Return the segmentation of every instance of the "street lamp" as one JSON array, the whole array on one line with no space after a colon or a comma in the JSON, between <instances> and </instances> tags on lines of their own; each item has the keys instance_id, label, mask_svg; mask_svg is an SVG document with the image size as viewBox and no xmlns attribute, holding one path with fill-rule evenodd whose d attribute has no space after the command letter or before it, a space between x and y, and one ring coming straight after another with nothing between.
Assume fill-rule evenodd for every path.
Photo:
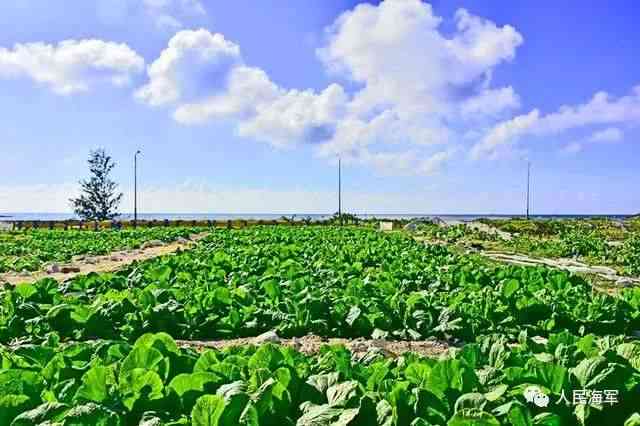
<instances>
[{"instance_id":1,"label":"street lamp","mask_svg":"<svg viewBox=\"0 0 640 426\"><path fill-rule=\"evenodd\" d=\"M138 227L137 226L137 156L142 153L138 149L134 155L134 228Z\"/></svg>"},{"instance_id":2,"label":"street lamp","mask_svg":"<svg viewBox=\"0 0 640 426\"><path fill-rule=\"evenodd\" d=\"M341 226L343 224L341 194L341 159L342 158L338 157L338 212L340 223Z\"/></svg>"}]
</instances>

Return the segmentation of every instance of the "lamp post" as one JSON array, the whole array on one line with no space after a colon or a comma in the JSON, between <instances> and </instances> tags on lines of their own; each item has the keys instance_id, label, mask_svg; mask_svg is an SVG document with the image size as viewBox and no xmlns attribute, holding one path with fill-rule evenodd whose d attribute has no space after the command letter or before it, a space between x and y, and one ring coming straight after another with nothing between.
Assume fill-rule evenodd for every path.
<instances>
[{"instance_id":1,"label":"lamp post","mask_svg":"<svg viewBox=\"0 0 640 426\"><path fill-rule=\"evenodd\" d=\"M338 212L340 221L340 225L344 224L343 223L343 220L341 210L341 159L339 156L338 161Z\"/></svg>"},{"instance_id":2,"label":"lamp post","mask_svg":"<svg viewBox=\"0 0 640 426\"><path fill-rule=\"evenodd\" d=\"M527 163L527 179L526 200L526 219L529 220L530 216L530 174L531 164L529 160Z\"/></svg>"},{"instance_id":3,"label":"lamp post","mask_svg":"<svg viewBox=\"0 0 640 426\"><path fill-rule=\"evenodd\" d=\"M137 226L137 156L142 153L138 149L134 155L134 228L138 227Z\"/></svg>"}]
</instances>

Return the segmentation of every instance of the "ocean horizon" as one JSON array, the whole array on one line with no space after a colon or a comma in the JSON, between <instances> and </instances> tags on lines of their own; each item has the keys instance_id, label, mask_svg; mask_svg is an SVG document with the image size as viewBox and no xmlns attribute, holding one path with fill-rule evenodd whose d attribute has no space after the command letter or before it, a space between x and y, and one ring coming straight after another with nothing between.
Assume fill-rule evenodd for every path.
<instances>
[{"instance_id":1,"label":"ocean horizon","mask_svg":"<svg viewBox=\"0 0 640 426\"><path fill-rule=\"evenodd\" d=\"M253 220L272 220L287 217L301 220L307 218L314 220L321 220L329 218L334 214L322 213L138 213L138 220L236 220L240 219ZM370 218L391 219L440 218L444 220L450 220L469 221L481 218L506 218L525 217L525 214L491 213L460 214L406 213L355 213L356 216L365 219ZM60 213L26 212L18 213L6 212L8 213L0 213L0 221L51 221L74 220L79 218L72 213ZM606 217L613 219L623 219L635 216L631 214L530 214L530 218L537 219ZM115 220L133 220L133 213L122 213Z\"/></svg>"}]
</instances>

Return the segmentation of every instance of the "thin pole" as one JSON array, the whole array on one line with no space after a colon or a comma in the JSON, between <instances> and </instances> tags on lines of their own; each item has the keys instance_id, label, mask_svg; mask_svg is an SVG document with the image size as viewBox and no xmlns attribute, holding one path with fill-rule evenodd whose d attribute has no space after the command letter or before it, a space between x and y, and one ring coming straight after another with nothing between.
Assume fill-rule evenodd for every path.
<instances>
[{"instance_id":1,"label":"thin pole","mask_svg":"<svg viewBox=\"0 0 640 426\"><path fill-rule=\"evenodd\" d=\"M134 228L138 227L137 226L137 155L141 153L138 149L134 155Z\"/></svg>"},{"instance_id":2,"label":"thin pole","mask_svg":"<svg viewBox=\"0 0 640 426\"><path fill-rule=\"evenodd\" d=\"M339 204L338 208L338 212L340 220L340 224L342 225L341 203L341 160L339 157L338 166L338 200Z\"/></svg>"},{"instance_id":3,"label":"thin pole","mask_svg":"<svg viewBox=\"0 0 640 426\"><path fill-rule=\"evenodd\" d=\"M530 209L530 163L528 160L527 165L527 182L526 203L526 217L527 221L529 219Z\"/></svg>"}]
</instances>

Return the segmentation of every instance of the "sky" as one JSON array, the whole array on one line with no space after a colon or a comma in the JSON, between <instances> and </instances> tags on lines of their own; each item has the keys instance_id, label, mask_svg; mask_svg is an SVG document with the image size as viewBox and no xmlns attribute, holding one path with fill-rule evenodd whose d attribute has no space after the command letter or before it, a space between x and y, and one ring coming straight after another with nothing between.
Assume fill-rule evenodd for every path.
<instances>
[{"instance_id":1,"label":"sky","mask_svg":"<svg viewBox=\"0 0 640 426\"><path fill-rule=\"evenodd\" d=\"M634 1L613 0L584 6L583 2L469 0L449 1L392 0L365 2L330 0L233 0L16 0L0 3L0 212L70 212L69 198L78 194L78 181L86 176L89 151L103 147L117 163L112 175L124 194L121 212L133 211L133 155L139 148L139 211L152 213L334 213L337 209L337 158L342 162L343 210L356 213L441 214L515 214L524 212L527 162L531 163L531 209L537 214L632 214L640 212L640 128L640 63L637 59L639 9Z\"/></svg>"}]
</instances>

